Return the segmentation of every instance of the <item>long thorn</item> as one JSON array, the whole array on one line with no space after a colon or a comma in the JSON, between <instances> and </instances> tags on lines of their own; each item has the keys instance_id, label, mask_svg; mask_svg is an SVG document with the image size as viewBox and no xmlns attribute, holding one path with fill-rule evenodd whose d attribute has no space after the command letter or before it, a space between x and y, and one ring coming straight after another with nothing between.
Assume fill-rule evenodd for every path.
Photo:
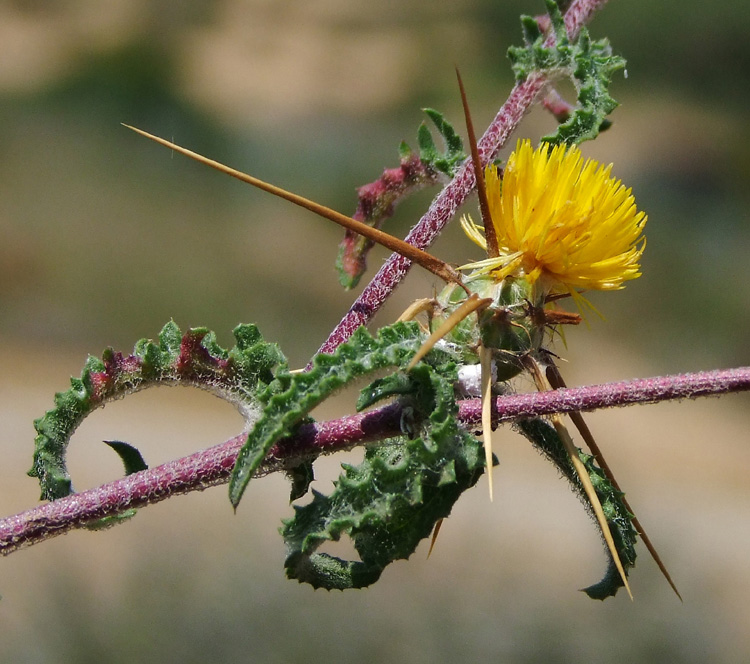
<instances>
[{"instance_id":1,"label":"long thorn","mask_svg":"<svg viewBox=\"0 0 750 664\"><path fill-rule=\"evenodd\" d=\"M472 293L458 308L451 313L435 332L424 342L407 367L407 371L411 370L435 345L436 343L446 335L459 323L475 311L479 309L487 306L492 302L492 298L479 298L476 293Z\"/></svg>"},{"instance_id":2,"label":"long thorn","mask_svg":"<svg viewBox=\"0 0 750 664\"><path fill-rule=\"evenodd\" d=\"M604 514L602 506L588 474L579 457L575 446L560 416L556 414L551 416L551 420L569 456L571 462L580 480L593 511L608 549L631 600L633 597L624 568L614 542L609 525ZM540 391L547 391L551 387L538 362L530 356L526 357L526 365Z\"/></svg>"},{"instance_id":3,"label":"long thorn","mask_svg":"<svg viewBox=\"0 0 750 664\"><path fill-rule=\"evenodd\" d=\"M621 489L610 467L602 453L581 413L576 410L568 414L597 462L614 488L622 494L621 500L628 511L633 515L632 521L644 544L664 577L678 598L683 602L683 599L666 567L655 548L645 530L642 526ZM565 382L558 368L554 363L550 362L546 369L546 375L552 387L556 389L568 387Z\"/></svg>"},{"instance_id":4,"label":"long thorn","mask_svg":"<svg viewBox=\"0 0 750 664\"><path fill-rule=\"evenodd\" d=\"M445 262L420 249L402 240L327 207L232 168L168 141L126 124L122 125L139 134L194 160L295 204L369 239L399 254L423 267L448 283L462 284L461 274L454 268Z\"/></svg>"},{"instance_id":5,"label":"long thorn","mask_svg":"<svg viewBox=\"0 0 750 664\"><path fill-rule=\"evenodd\" d=\"M579 458L575 447L570 436L559 415L553 415L552 420L553 424L569 455L575 469L580 479L598 522L608 548L631 600L633 600L633 595L629 585L627 577L615 545L608 523L604 514L603 509L586 470Z\"/></svg>"},{"instance_id":6,"label":"long thorn","mask_svg":"<svg viewBox=\"0 0 750 664\"><path fill-rule=\"evenodd\" d=\"M479 156L475 132L463 83L457 67L456 72L462 101L475 176L477 191L487 247L488 257L493 258L500 255L498 242L489 207L486 191L483 168Z\"/></svg>"},{"instance_id":7,"label":"long thorn","mask_svg":"<svg viewBox=\"0 0 750 664\"><path fill-rule=\"evenodd\" d=\"M482 425L482 434L488 480L489 496L490 502L493 502L492 447L492 409L493 405L492 392L492 354L491 350L480 344L479 351L481 370Z\"/></svg>"}]
</instances>

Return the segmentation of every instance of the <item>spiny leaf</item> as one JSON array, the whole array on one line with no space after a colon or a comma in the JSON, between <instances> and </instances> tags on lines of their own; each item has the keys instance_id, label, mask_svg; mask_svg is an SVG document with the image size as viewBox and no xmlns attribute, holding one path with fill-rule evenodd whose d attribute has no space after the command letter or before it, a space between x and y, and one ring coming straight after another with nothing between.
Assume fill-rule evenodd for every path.
<instances>
[{"instance_id":1,"label":"spiny leaf","mask_svg":"<svg viewBox=\"0 0 750 664\"><path fill-rule=\"evenodd\" d=\"M362 588L376 581L385 567L395 560L409 557L421 540L429 536L438 521L448 516L460 494L475 484L484 469L481 443L457 424L457 410L453 386L456 379L455 364L444 363L422 363L407 374L402 373L379 380L364 391L357 408L397 395L413 414L419 435L413 438L399 437L368 448L364 462L357 467L346 465L330 496L315 492L312 503L295 509L294 517L284 522L282 531L288 550L285 566L289 577L326 589ZM360 557L360 561L348 561L316 551L322 542L339 540L343 534L349 534Z\"/></svg>"},{"instance_id":2,"label":"spiny leaf","mask_svg":"<svg viewBox=\"0 0 750 664\"><path fill-rule=\"evenodd\" d=\"M233 506L237 506L251 478L274 443L293 429L303 417L332 393L356 378L386 367L403 365L420 347L422 336L416 323L398 323L381 329L375 339L365 328L359 328L346 343L341 344L332 355L321 354L315 357L311 371L291 375L282 371L261 397L265 404L263 412L251 431L239 454L231 476L229 487L230 500Z\"/></svg>"},{"instance_id":3,"label":"spiny leaf","mask_svg":"<svg viewBox=\"0 0 750 664\"><path fill-rule=\"evenodd\" d=\"M540 30L537 20L533 17L525 15L521 17L522 30L524 41L524 47L510 46L507 54L517 81L522 81L535 72L562 69L569 69L571 65L571 45L567 35L564 20L555 0L545 0L550 18L552 29L555 34L555 43L551 46L545 45L547 35Z\"/></svg>"},{"instance_id":4,"label":"spiny leaf","mask_svg":"<svg viewBox=\"0 0 750 664\"><path fill-rule=\"evenodd\" d=\"M286 361L277 346L265 342L254 325L241 325L234 330L236 346L228 352L216 343L215 336L205 328L194 328L183 334L174 322L169 322L160 332L158 342L143 338L135 344L133 353L127 356L110 348L104 351L101 359L88 357L80 378L71 378L71 388L55 395L55 407L33 423L37 431L33 465L28 475L39 478L43 499L53 500L71 494L72 487L66 466L66 452L70 437L86 416L106 402L159 383L185 383L206 389L236 404L247 417L257 401L256 391L271 380L273 367Z\"/></svg>"},{"instance_id":5,"label":"spiny leaf","mask_svg":"<svg viewBox=\"0 0 750 664\"><path fill-rule=\"evenodd\" d=\"M597 495L602 505L619 557L626 572L635 565L636 558L635 545L637 534L632 522L633 516L622 502L623 493L614 488L603 472L594 462L593 457L579 450L579 457L585 466ZM546 421L539 418L521 420L517 424L517 428L541 453L555 464L584 504L589 505L578 476L555 429ZM604 577L598 582L584 589L589 597L602 600L615 594L624 583L606 546L608 565Z\"/></svg>"},{"instance_id":6,"label":"spiny leaf","mask_svg":"<svg viewBox=\"0 0 750 664\"><path fill-rule=\"evenodd\" d=\"M608 90L613 73L625 67L625 59L614 55L607 39L592 42L586 29L582 28L574 44L569 41L562 16L554 0L545 0L555 35L555 45L545 46L546 35L540 31L536 19L528 16L522 17L522 29L526 46L509 48L508 55L517 80L523 80L532 72L545 71L555 76L566 76L571 79L577 91L577 104L566 121L560 125L555 133L544 137L543 142L577 144L583 141L593 139L610 124L606 117L618 104L610 95Z\"/></svg>"}]
</instances>

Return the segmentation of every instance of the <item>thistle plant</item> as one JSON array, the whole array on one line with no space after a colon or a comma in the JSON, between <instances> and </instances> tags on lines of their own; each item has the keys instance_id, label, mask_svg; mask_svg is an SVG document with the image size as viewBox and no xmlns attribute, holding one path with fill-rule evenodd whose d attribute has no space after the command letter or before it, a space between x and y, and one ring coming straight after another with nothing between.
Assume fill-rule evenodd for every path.
<instances>
[{"instance_id":1,"label":"thistle plant","mask_svg":"<svg viewBox=\"0 0 750 664\"><path fill-rule=\"evenodd\" d=\"M426 124L418 129L418 151L400 146L400 165L360 190L357 210L352 218L139 130L135 130L162 144L346 227L337 263L341 284L351 288L365 272L367 250L376 243L395 251L304 369L291 370L282 351L251 324L236 327L234 348L220 348L213 333L201 327L182 332L173 321L166 324L156 340L142 339L127 355L108 348L100 358L90 358L69 390L56 394L54 407L35 422L37 433L32 469L47 504L0 521L0 549L5 554L76 528L102 529L132 517L139 508L182 493L228 482L232 508L253 500L247 489L260 475L284 471L291 481L291 502L313 493L282 525L287 576L321 589L363 588L377 581L391 561L409 557L424 538L436 541L438 530L460 496L487 475L492 499L493 428L508 422L558 468L591 514L605 544L608 563L603 578L585 590L593 598L604 599L628 584L639 536L676 593L676 587L581 416L581 411L749 389L750 368L566 389L550 343L594 308L584 294L592 290L614 291L640 276L646 214L637 207L633 192L612 175L613 167L583 160L577 145L609 127L607 116L617 104L607 92L611 77L625 65L606 40L592 40L584 26L603 1L573 0L563 14L554 0L546 0L547 15L522 18L524 46L508 50L517 83L484 135L477 141L462 85L470 158L465 155L459 132L436 110L426 112L446 147L441 152ZM236 404L246 420L245 430L224 444L149 470L137 450L120 440L108 443L124 462L126 478L89 491L75 494L66 463L67 446L79 422L105 402L163 382L196 385ZM365 327L414 262L446 282L439 295L416 301L398 321L370 332ZM467 215L459 221L468 237L487 254L456 268L425 251L475 189L478 195L481 223ZM399 200L417 190L444 181L448 182L405 241L381 230ZM557 133L543 138L538 148L523 138L503 164L494 161L527 110L535 103L545 104L560 122ZM329 496L311 489L317 456L365 445L365 458L359 466L346 465ZM337 390L362 377L372 378L357 402L358 414L318 424L308 414ZM350 562L318 551L321 543L350 537L360 558ZM576 102L564 102L553 86L567 77L578 92ZM531 378L539 393L515 395L512 380L521 374ZM562 416L567 413L589 450L579 449ZM575 312L561 308L572 300Z\"/></svg>"}]
</instances>

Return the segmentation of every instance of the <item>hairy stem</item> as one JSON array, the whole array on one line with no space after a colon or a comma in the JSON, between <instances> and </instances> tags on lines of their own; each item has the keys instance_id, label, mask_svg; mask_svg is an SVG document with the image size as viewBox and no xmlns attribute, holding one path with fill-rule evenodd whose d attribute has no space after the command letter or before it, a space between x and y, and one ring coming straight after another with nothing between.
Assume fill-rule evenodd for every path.
<instances>
[{"instance_id":1,"label":"hairy stem","mask_svg":"<svg viewBox=\"0 0 750 664\"><path fill-rule=\"evenodd\" d=\"M206 488L227 482L245 437L241 435L206 450L77 494L66 497L0 520L0 551L3 555L84 526L88 523L132 509L159 502L172 496ZM554 413L563 413L721 394L750 390L750 367L627 381L577 388L568 388L547 392L498 397L496 405L498 421L505 421ZM292 466L302 458L351 448L359 444L400 434L400 406L393 404L377 410L329 422L302 426L294 437L278 441L259 471L264 474ZM473 426L481 421L481 401L477 399L460 403L459 416L465 426Z\"/></svg>"},{"instance_id":2,"label":"hairy stem","mask_svg":"<svg viewBox=\"0 0 750 664\"><path fill-rule=\"evenodd\" d=\"M393 254L370 282L317 352L329 353L346 340L359 326L367 324L409 271L412 262L397 254ZM534 74L516 85L477 145L480 161L485 164L494 158L546 86L548 79L545 74ZM466 200L475 187L474 169L469 158L458 170L454 178L437 196L425 214L405 238L407 242L422 250L427 249ZM565 15L565 22L569 36L574 39L583 25L590 21L595 11L605 5L607 0L573 0Z\"/></svg>"}]
</instances>

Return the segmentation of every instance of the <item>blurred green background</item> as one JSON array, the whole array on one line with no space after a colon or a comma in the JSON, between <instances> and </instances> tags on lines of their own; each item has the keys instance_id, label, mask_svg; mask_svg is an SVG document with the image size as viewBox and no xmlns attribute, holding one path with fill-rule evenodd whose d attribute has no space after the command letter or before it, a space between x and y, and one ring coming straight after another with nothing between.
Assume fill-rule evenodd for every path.
<instances>
[{"instance_id":1,"label":"blurred green background","mask_svg":"<svg viewBox=\"0 0 750 664\"><path fill-rule=\"evenodd\" d=\"M399 141L414 143L422 107L432 106L462 127L453 66L461 66L477 126L489 122L513 85L505 50L520 41L518 15L542 11L533 0L373 3L360 0L225 0L208 3L143 0L0 3L0 330L1 512L8 515L36 504L38 487L24 474L30 464L34 418L41 415L86 358L110 345L126 351L172 318L182 327L207 325L228 345L237 322L255 322L298 366L306 362L357 295L340 291L333 268L339 229L139 138L119 125L130 123L339 209L353 212L356 189L396 164ZM252 487L235 517L221 488L172 500L107 533L76 533L4 559L0 575L2 662L384 661L736 662L750 656L747 396L599 413L588 419L684 595L684 605L675 599L644 552L632 578L636 604L621 596L599 605L575 590L598 579L605 563L593 527L553 472L511 431L499 435L495 502L489 505L483 483L458 504L429 562L421 547L410 562L396 564L369 591L318 593L283 579L278 520L289 513L285 481L270 477ZM614 166L649 216L643 277L622 292L593 298L607 319L568 333L564 370L571 385L750 363L749 189L750 16L740 0L718 2L618 0L605 7L589 28L628 59L627 78L616 76L614 127L583 151ZM137 445L152 465L222 441L243 426L233 408L201 393L165 389L142 393L92 416L71 444L71 470L79 490L118 476L118 463L99 441L118 437ZM437 285L431 276L415 270L377 320L383 324ZM456 263L477 257L472 245L453 227L435 244L434 253ZM401 206L390 231L403 236L437 192L426 192ZM518 134L535 138L552 128L552 120L537 110ZM330 418L351 408L350 394L319 414ZM376 268L387 254L375 249L369 263Z\"/></svg>"}]
</instances>

